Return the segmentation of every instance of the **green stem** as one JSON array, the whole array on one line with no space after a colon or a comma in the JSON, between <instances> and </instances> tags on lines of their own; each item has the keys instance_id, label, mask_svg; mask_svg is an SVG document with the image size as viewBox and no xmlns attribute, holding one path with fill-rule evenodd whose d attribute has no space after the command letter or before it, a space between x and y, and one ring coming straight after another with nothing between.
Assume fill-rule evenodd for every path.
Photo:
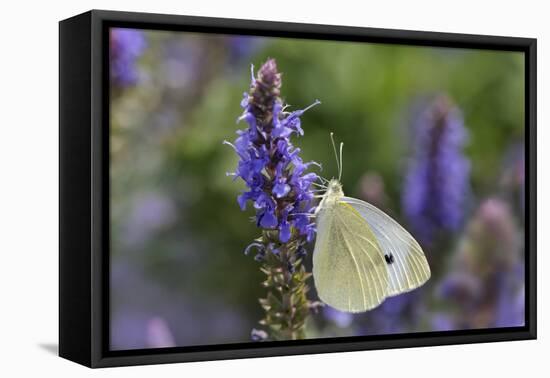
<instances>
[{"instance_id":1,"label":"green stem","mask_svg":"<svg viewBox=\"0 0 550 378\"><path fill-rule=\"evenodd\" d=\"M266 247L266 252L262 270L266 275L266 279L262 285L267 288L267 297L259 300L265 312L265 317L259 322L266 327L270 340L296 340L305 338L305 323L310 311L312 304L307 298L308 287L306 281L312 274L307 273L301 259L295 255L301 241L294 239L285 244L278 245L273 242L274 238L270 231L265 231L261 239ZM278 253L274 253L272 246L276 245Z\"/></svg>"}]
</instances>

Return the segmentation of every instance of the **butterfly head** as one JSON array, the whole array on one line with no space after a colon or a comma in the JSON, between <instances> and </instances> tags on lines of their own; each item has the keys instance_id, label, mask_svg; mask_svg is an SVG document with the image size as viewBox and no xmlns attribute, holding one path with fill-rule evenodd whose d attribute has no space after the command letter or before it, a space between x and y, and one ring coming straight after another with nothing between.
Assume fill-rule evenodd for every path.
<instances>
[{"instance_id":1,"label":"butterfly head","mask_svg":"<svg viewBox=\"0 0 550 378\"><path fill-rule=\"evenodd\" d=\"M326 196L330 198L339 198L344 196L343 188L342 185L338 179L334 178L329 181L326 192Z\"/></svg>"},{"instance_id":2,"label":"butterfly head","mask_svg":"<svg viewBox=\"0 0 550 378\"><path fill-rule=\"evenodd\" d=\"M342 173L342 155L343 143L340 144L340 157L339 159L334 138L333 133L330 133L330 136L335 155L336 162L338 170L338 178L333 178L329 181L325 179L321 179L327 186L323 188L326 190L322 198L323 198L318 208L319 209L326 208L333 205L340 200L340 198L344 196L342 185L340 181Z\"/></svg>"}]
</instances>

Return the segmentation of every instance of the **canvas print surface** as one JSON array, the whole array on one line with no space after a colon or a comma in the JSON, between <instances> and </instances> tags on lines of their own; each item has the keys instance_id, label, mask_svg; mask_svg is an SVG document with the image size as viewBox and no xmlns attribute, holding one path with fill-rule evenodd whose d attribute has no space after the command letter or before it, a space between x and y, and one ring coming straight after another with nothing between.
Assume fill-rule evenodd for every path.
<instances>
[{"instance_id":1,"label":"canvas print surface","mask_svg":"<svg viewBox=\"0 0 550 378\"><path fill-rule=\"evenodd\" d=\"M524 131L525 56L518 52L194 33L188 32L111 28L109 40L110 248L109 269L110 349L119 350L396 334L524 326L524 278L525 166Z\"/></svg>"}]
</instances>

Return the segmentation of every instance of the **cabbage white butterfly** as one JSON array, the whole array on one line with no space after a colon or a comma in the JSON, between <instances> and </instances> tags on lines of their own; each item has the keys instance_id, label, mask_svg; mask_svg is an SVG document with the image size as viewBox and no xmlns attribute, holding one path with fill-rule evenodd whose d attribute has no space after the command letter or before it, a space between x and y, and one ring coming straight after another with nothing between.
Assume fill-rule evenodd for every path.
<instances>
[{"instance_id":1,"label":"cabbage white butterfly","mask_svg":"<svg viewBox=\"0 0 550 378\"><path fill-rule=\"evenodd\" d=\"M338 158L332 132L331 136L340 178L329 180L323 179L326 185L320 185L325 191L319 204L315 211L317 234L313 256L313 275L319 298L325 303L341 311L350 312L363 312L374 308L383 302L386 297L397 295L417 288L427 281L431 275L429 265L421 248L415 239L398 223L382 211L367 202L345 196L340 182L342 171L342 153L343 143L340 144L340 160Z\"/></svg>"}]
</instances>

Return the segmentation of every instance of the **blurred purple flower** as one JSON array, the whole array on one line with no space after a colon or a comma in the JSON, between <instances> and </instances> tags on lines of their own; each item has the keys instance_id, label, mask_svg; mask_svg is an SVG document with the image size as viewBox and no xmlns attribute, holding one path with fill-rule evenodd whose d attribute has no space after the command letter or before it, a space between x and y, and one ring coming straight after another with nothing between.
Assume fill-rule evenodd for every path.
<instances>
[{"instance_id":1,"label":"blurred purple flower","mask_svg":"<svg viewBox=\"0 0 550 378\"><path fill-rule=\"evenodd\" d=\"M465 202L469 183L469 176L470 168L468 159L463 155L463 148L467 138L467 134L460 111L450 103L446 97L440 96L422 112L414 127L415 137L414 142L413 157L409 165L404 184L402 200L405 214L416 236L424 243L428 244L432 242L439 231L455 231L461 224L463 219Z\"/></svg>"},{"instance_id":2,"label":"blurred purple flower","mask_svg":"<svg viewBox=\"0 0 550 378\"><path fill-rule=\"evenodd\" d=\"M433 331L441 331L456 330L458 326L456 326L453 318L449 315L442 313L437 313L432 316L431 323Z\"/></svg>"},{"instance_id":3,"label":"blurred purple flower","mask_svg":"<svg viewBox=\"0 0 550 378\"><path fill-rule=\"evenodd\" d=\"M263 341L267 339L268 338L268 334L264 330L252 329L251 334L251 340L254 341Z\"/></svg>"},{"instance_id":4,"label":"blurred purple flower","mask_svg":"<svg viewBox=\"0 0 550 378\"><path fill-rule=\"evenodd\" d=\"M347 328L352 324L353 320L353 314L346 312L339 311L329 306L323 306L323 313L324 317L335 324L341 328Z\"/></svg>"},{"instance_id":5,"label":"blurred purple flower","mask_svg":"<svg viewBox=\"0 0 550 378\"><path fill-rule=\"evenodd\" d=\"M360 334L366 335L373 334L384 334L401 333L406 332L410 329L416 329L423 310L422 296L417 292L408 292L400 295L387 298L380 306L375 309L370 311L364 316L362 324L362 331Z\"/></svg>"},{"instance_id":6,"label":"blurred purple flower","mask_svg":"<svg viewBox=\"0 0 550 378\"><path fill-rule=\"evenodd\" d=\"M500 271L508 271L512 272L518 261L521 261L520 252L522 243L522 239L515 219L508 203L498 198L489 198L482 202L468 226L468 236L474 246L471 250L469 254L464 251L464 255L469 258L471 263L470 270L476 272L479 277L490 275Z\"/></svg>"},{"instance_id":7,"label":"blurred purple flower","mask_svg":"<svg viewBox=\"0 0 550 378\"><path fill-rule=\"evenodd\" d=\"M451 273L444 277L437 287L436 292L440 299L449 304L454 309L452 313L439 314L435 316L445 316L453 329L464 329L519 326L524 324L524 267L522 255L521 235L508 204L497 198L490 198L482 202L467 226L466 230L451 261L450 269ZM441 321L433 317L432 322L435 324Z\"/></svg>"},{"instance_id":8,"label":"blurred purple flower","mask_svg":"<svg viewBox=\"0 0 550 378\"><path fill-rule=\"evenodd\" d=\"M138 73L136 64L136 60L142 55L146 47L146 41L144 33L138 30L122 28L112 28L110 34L110 68L111 78L114 84L123 87L130 86L136 84L138 80Z\"/></svg>"},{"instance_id":9,"label":"blurred purple flower","mask_svg":"<svg viewBox=\"0 0 550 378\"><path fill-rule=\"evenodd\" d=\"M159 193L152 192L139 197L132 203L133 206L126 223L123 236L126 243L130 246L135 247L145 242L150 238L152 234L174 221L176 215L174 205L170 199Z\"/></svg>"},{"instance_id":10,"label":"blurred purple flower","mask_svg":"<svg viewBox=\"0 0 550 378\"><path fill-rule=\"evenodd\" d=\"M480 297L482 290L482 282L474 275L470 273L461 271L454 272L450 272L440 284L437 288L437 295L446 299L452 299L462 302L460 303L476 302Z\"/></svg>"},{"instance_id":11,"label":"blurred purple flower","mask_svg":"<svg viewBox=\"0 0 550 378\"><path fill-rule=\"evenodd\" d=\"M249 58L252 54L258 47L261 43L259 38L252 36L246 36L237 35L231 36L227 39L227 45L229 48L229 58L230 62L237 63L242 60Z\"/></svg>"},{"instance_id":12,"label":"blurred purple flower","mask_svg":"<svg viewBox=\"0 0 550 378\"><path fill-rule=\"evenodd\" d=\"M148 347L153 348L157 348L172 347L176 346L175 343L174 338L166 322L162 318L158 317L154 317L148 321L147 326L147 341Z\"/></svg>"},{"instance_id":13,"label":"blurred purple flower","mask_svg":"<svg viewBox=\"0 0 550 378\"><path fill-rule=\"evenodd\" d=\"M500 180L500 184L510 196L517 196L519 208L523 215L525 208L525 148L523 144L514 144L509 148L504 157L503 162L503 167Z\"/></svg>"},{"instance_id":14,"label":"blurred purple flower","mask_svg":"<svg viewBox=\"0 0 550 378\"><path fill-rule=\"evenodd\" d=\"M304 135L300 123L300 116L309 108L288 113L283 111L283 103L279 97L280 93L281 79L275 62L272 58L266 62L258 72L257 78L252 78L250 93L246 93L241 104L245 113L238 119L248 122L248 128L237 132L238 136L234 143L225 142L233 147L240 158L236 171L230 175L241 178L249 188L237 198L242 211L246 209L247 203L251 202L256 210L256 225L262 229L279 230L279 241L286 244L294 234L306 237L309 242L315 234L315 225L310 219L314 209L312 184L318 177L313 173L305 173L306 169L315 162L304 163L299 155L300 149L293 146L290 140L292 135ZM310 107L319 103L318 100Z\"/></svg>"},{"instance_id":15,"label":"blurred purple flower","mask_svg":"<svg viewBox=\"0 0 550 378\"><path fill-rule=\"evenodd\" d=\"M415 299L420 299L415 293L403 293L403 294L387 298L380 307L381 313L384 313L384 316L388 316L397 315L401 314L407 306L415 302Z\"/></svg>"},{"instance_id":16,"label":"blurred purple flower","mask_svg":"<svg viewBox=\"0 0 550 378\"><path fill-rule=\"evenodd\" d=\"M523 326L525 323L525 298L524 285L518 285L519 282L523 282L523 264L517 264L521 268L516 270L520 271L515 275L507 273L501 273L498 278L498 296L496 308L496 314L494 324L495 327L514 327Z\"/></svg>"},{"instance_id":17,"label":"blurred purple flower","mask_svg":"<svg viewBox=\"0 0 550 378\"><path fill-rule=\"evenodd\" d=\"M148 346L147 337L145 330L145 325L148 319L147 315L140 311L138 311L134 308L123 309L111 313L110 328L111 328L110 343L110 350L118 350L144 348ZM118 307L122 307L117 303Z\"/></svg>"},{"instance_id":18,"label":"blurred purple flower","mask_svg":"<svg viewBox=\"0 0 550 378\"><path fill-rule=\"evenodd\" d=\"M178 96L188 97L197 96L198 92L204 84L202 81L204 79L205 69L204 61L205 57L208 52L207 46L199 43L193 38L179 38L168 41L163 47L160 71L163 75L164 84L167 88L176 90L183 89Z\"/></svg>"}]
</instances>

